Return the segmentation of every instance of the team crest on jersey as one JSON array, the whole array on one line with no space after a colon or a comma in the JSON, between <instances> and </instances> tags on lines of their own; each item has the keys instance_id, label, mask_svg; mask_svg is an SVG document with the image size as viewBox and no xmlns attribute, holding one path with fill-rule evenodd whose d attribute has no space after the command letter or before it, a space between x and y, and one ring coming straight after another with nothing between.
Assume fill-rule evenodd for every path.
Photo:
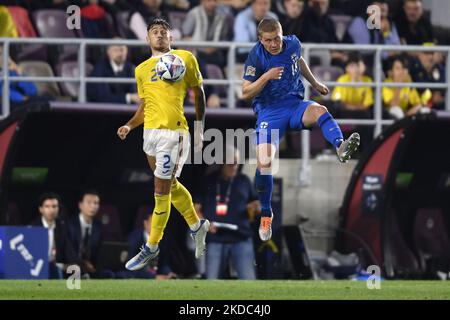
<instances>
[{"instance_id":1,"label":"team crest on jersey","mask_svg":"<svg viewBox=\"0 0 450 320\"><path fill-rule=\"evenodd\" d=\"M260 125L260 129L267 129L268 125L268 122L261 122Z\"/></svg>"},{"instance_id":2,"label":"team crest on jersey","mask_svg":"<svg viewBox=\"0 0 450 320\"><path fill-rule=\"evenodd\" d=\"M255 76L256 72L256 68L252 66L247 66L245 73L245 76Z\"/></svg>"}]
</instances>

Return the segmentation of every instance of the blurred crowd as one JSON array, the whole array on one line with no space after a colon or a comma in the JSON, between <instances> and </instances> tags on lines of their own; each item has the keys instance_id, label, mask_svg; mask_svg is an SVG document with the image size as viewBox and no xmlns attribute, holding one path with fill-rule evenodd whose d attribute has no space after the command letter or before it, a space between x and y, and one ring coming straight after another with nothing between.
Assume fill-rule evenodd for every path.
<instances>
[{"instance_id":1,"label":"blurred crowd","mask_svg":"<svg viewBox=\"0 0 450 320\"><path fill-rule=\"evenodd\" d=\"M146 24L155 17L164 17L173 25L173 40L256 42L257 38L256 26L265 16L279 19L286 34L295 34L305 43L329 43L438 45L449 44L449 31L431 24L429 12L424 11L422 0L219 0L201 0L197 1L177 0L82 0L76 1L54 0L39 1L21 0L1 0L0 5L0 37L120 38L146 40ZM76 46L12 45L9 69L10 75L74 76L79 75ZM383 52L383 77L385 82L445 82L445 59L441 53L420 53ZM311 64L315 73L323 80L343 82L348 81L371 82L373 77L373 53L364 54L358 67L351 52L333 50L311 53ZM106 48L89 47L87 54L87 75L98 77L133 77L134 67L148 56L148 49L111 46ZM420 107L443 109L445 91L439 90L387 89L383 90L383 102L389 115L395 119L424 109ZM12 83L10 100L14 103L20 103L38 96L61 100L76 100L78 93L77 83L32 83L23 81ZM244 61L249 49L238 49L237 56L238 63L235 70L227 70L227 50L208 47L192 49L198 58L203 78L224 79L232 72L240 79ZM135 86L130 84L89 83L87 87L87 100L91 102L120 103L134 104L137 99ZM350 114L346 111L360 111L357 116L371 110L374 100L371 88L343 88L336 88L330 99L338 102L337 114ZM206 86L207 104L209 108L226 107L227 86ZM81 29L69 30L66 25L68 14L66 10L71 4L81 7ZM366 9L370 5L378 5L380 9L380 29L369 30L365 24L369 16ZM238 106L249 107L249 102L239 100ZM188 93L186 103L192 104L193 96ZM241 94L238 88L236 94L239 99Z\"/></svg>"},{"instance_id":2,"label":"blurred crowd","mask_svg":"<svg viewBox=\"0 0 450 320\"><path fill-rule=\"evenodd\" d=\"M405 87L382 87L382 118L396 120L410 115L445 109L446 89L410 88L408 83L446 83L446 54L432 50L434 46L450 44L450 30L432 25L429 12L425 10L423 0L201 0L197 1L175 0L84 0L76 1L54 0L39 1L19 0L0 0L0 37L36 37L136 39L145 41L147 23L156 17L166 18L173 27L172 34L174 40L214 42L218 41L257 42L256 25L265 17L279 19L285 34L295 34L304 43L322 43L410 45L419 45L431 50L421 52L384 51L381 56L382 83L404 83ZM336 118L374 119L375 90L372 86L375 77L374 64L375 53L367 51L346 51L337 50L311 50L309 56L312 71L321 81L350 82L361 82L360 86L336 85L328 96L321 96L312 89L311 98L325 105ZM78 48L74 45L29 45L10 45L9 75L54 76L79 77ZM149 57L148 47L129 47L121 45L88 46L86 53L86 76L115 78L134 78L134 67ZM79 87L77 82L41 82L17 81L10 84L10 98L12 108L35 101L47 100L78 101ZM204 79L227 79L233 72L235 78L241 79L249 48L237 48L235 70L228 70L226 48L196 48L187 46L179 49L192 50L197 57ZM96 103L136 104L138 98L135 84L92 82L87 84L86 101ZM204 85L208 108L227 108L228 89L226 85ZM373 138L373 126L343 125L345 136L357 131L362 135L362 151ZM70 30L66 24L69 15L65 10L72 4L80 6L80 29ZM293 157L298 151L298 133L289 132L285 143L280 150L293 150ZM236 86L236 107L251 108L251 102L243 100L240 86ZM373 11L366 12L371 4L379 7L379 21L373 19ZM194 94L189 90L184 103L188 106L194 105ZM379 28L368 29L367 20L379 23ZM322 150L327 147L316 141L316 145Z\"/></svg>"}]
</instances>

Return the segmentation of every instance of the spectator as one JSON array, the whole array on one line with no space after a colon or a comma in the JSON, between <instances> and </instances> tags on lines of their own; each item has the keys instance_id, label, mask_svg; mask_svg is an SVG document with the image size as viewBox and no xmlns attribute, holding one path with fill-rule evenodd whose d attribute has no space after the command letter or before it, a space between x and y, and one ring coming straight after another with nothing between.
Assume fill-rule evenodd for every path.
<instances>
[{"instance_id":1,"label":"spectator","mask_svg":"<svg viewBox=\"0 0 450 320\"><path fill-rule=\"evenodd\" d=\"M225 41L231 39L232 31L230 27L230 22L233 18L218 9L218 0L201 0L200 5L195 7L189 11L182 26L182 32L184 40L205 41ZM215 64L221 67L225 67L226 61L225 53L223 49L211 48L204 48L197 50L199 59L203 59L205 63Z\"/></svg>"},{"instance_id":2,"label":"spectator","mask_svg":"<svg viewBox=\"0 0 450 320\"><path fill-rule=\"evenodd\" d=\"M106 272L96 269L97 261L99 255L99 251L101 243L101 222L97 219L96 219L100 205L100 199L99 194L95 191L91 190L83 193L78 204L80 213L69 220L68 223L70 239L73 244L78 257L82 262L82 272L89 277L99 278L100 277L107 277Z\"/></svg>"},{"instance_id":3,"label":"spectator","mask_svg":"<svg viewBox=\"0 0 450 320\"><path fill-rule=\"evenodd\" d=\"M414 82L445 83L446 79L445 72L445 66L441 63L435 63L434 54L433 52L419 52L416 57L411 58L412 63L410 69L412 78ZM421 94L423 103L435 109L444 110L445 108L445 90L440 90L418 89L419 93Z\"/></svg>"},{"instance_id":4,"label":"spectator","mask_svg":"<svg viewBox=\"0 0 450 320\"><path fill-rule=\"evenodd\" d=\"M138 271L130 272L134 278L151 279L155 278L158 279L172 279L177 277L170 267L169 256L169 248L167 245L167 238L163 238L159 244L160 252L159 257L158 255L157 270L150 264L144 268ZM137 229L131 232L127 241L129 245L129 260L140 250L142 243L147 243L151 228L152 216L153 212L150 212L143 221L143 227Z\"/></svg>"},{"instance_id":5,"label":"spectator","mask_svg":"<svg viewBox=\"0 0 450 320\"><path fill-rule=\"evenodd\" d=\"M280 18L283 30L285 34L290 35L292 34L298 36L296 37L301 38L301 36L303 25L303 19L300 18L304 8L304 0L284 0L283 2L286 14Z\"/></svg>"},{"instance_id":6,"label":"spectator","mask_svg":"<svg viewBox=\"0 0 450 320\"><path fill-rule=\"evenodd\" d=\"M98 0L82 0L80 5L81 7L81 21L83 36L86 38L110 38L115 37L116 33L112 25L112 18L108 16L108 15L104 7L103 7L98 4Z\"/></svg>"},{"instance_id":7,"label":"spectator","mask_svg":"<svg viewBox=\"0 0 450 320\"><path fill-rule=\"evenodd\" d=\"M353 43L358 44L376 44L399 45L401 44L397 29L393 21L389 17L389 7L386 0L374 0L371 4L379 7L381 15L380 18L381 28L379 29L375 28L370 31L367 27L367 16L358 16L353 19L348 28L348 32Z\"/></svg>"},{"instance_id":8,"label":"spectator","mask_svg":"<svg viewBox=\"0 0 450 320\"><path fill-rule=\"evenodd\" d=\"M421 99L416 89L407 87L400 88L388 87L384 87L382 90L382 95L384 104L391 116L397 119L402 119L405 115L412 115L422 110ZM388 78L384 81L387 83L393 82L400 83L411 83L411 77L405 63L401 58L397 57L392 62L388 72Z\"/></svg>"},{"instance_id":9,"label":"spectator","mask_svg":"<svg viewBox=\"0 0 450 320\"><path fill-rule=\"evenodd\" d=\"M137 10L131 15L130 22L130 28L134 33L138 39L142 40L146 40L147 36L147 27L148 23L155 18L163 18L168 21L168 17L169 7L161 0L142 0L137 6Z\"/></svg>"},{"instance_id":10,"label":"spectator","mask_svg":"<svg viewBox=\"0 0 450 320\"><path fill-rule=\"evenodd\" d=\"M48 231L48 235L49 277L51 279L63 279L68 266L72 264L77 264L79 261L68 236L67 226L64 221L59 218L59 213L61 205L60 197L54 193L45 193L39 197L39 207L40 217L33 221L30 225L45 227Z\"/></svg>"},{"instance_id":11,"label":"spectator","mask_svg":"<svg viewBox=\"0 0 450 320\"><path fill-rule=\"evenodd\" d=\"M303 22L299 39L303 42L320 43L335 43L339 42L335 31L335 26L329 15L329 0L308 0L306 8L304 9L300 18ZM347 54L332 49L330 52L331 60L331 64L341 66L344 64L347 59Z\"/></svg>"},{"instance_id":12,"label":"spectator","mask_svg":"<svg viewBox=\"0 0 450 320\"><path fill-rule=\"evenodd\" d=\"M335 31L335 26L328 13L329 4L329 0L308 0L308 4L303 12L302 17L304 27L300 39L302 42L323 43L337 43L338 41Z\"/></svg>"},{"instance_id":13,"label":"spectator","mask_svg":"<svg viewBox=\"0 0 450 320\"><path fill-rule=\"evenodd\" d=\"M336 86L332 92L332 100L336 102L340 102L340 105L343 110L353 112L362 112L366 115L368 109L373 105L374 101L372 88L368 87ZM359 54L351 54L347 62L345 70L346 72L338 78L337 82L343 83L348 82L358 82L371 83L372 79L369 77L364 75L365 67L363 60Z\"/></svg>"},{"instance_id":14,"label":"spectator","mask_svg":"<svg viewBox=\"0 0 450 320\"><path fill-rule=\"evenodd\" d=\"M374 100L373 91L371 87L365 86L360 87L346 86L336 86L332 92L331 98L334 103L335 114L337 118L343 118L350 119L354 118L361 119L366 119L373 118L371 110ZM337 82L345 83L346 82L351 82L372 83L372 79L364 74L365 72L365 65L361 56L357 53L351 53L345 67L346 73L338 78ZM360 133L361 139L361 151L365 146L369 145L372 138L372 132L370 127L366 126L349 127L352 129L342 129L348 133L351 131L355 131Z\"/></svg>"},{"instance_id":15,"label":"spectator","mask_svg":"<svg viewBox=\"0 0 450 320\"><path fill-rule=\"evenodd\" d=\"M249 221L248 210L254 211L258 206L257 195L248 177L238 172L239 164L239 153L233 148L228 148L228 155L231 159L221 166L220 172L206 176L200 193L196 200L196 208L198 213L211 221L210 233L207 239L206 264L206 275L208 279L215 279L223 277L223 273L231 260L239 279L255 279L254 260L254 251L252 239L252 232Z\"/></svg>"},{"instance_id":16,"label":"spectator","mask_svg":"<svg viewBox=\"0 0 450 320\"><path fill-rule=\"evenodd\" d=\"M423 6L421 0L404 0L403 9L397 17L396 24L400 38L402 44L417 45L427 42L434 42L433 28L429 19L424 16Z\"/></svg>"},{"instance_id":17,"label":"spectator","mask_svg":"<svg viewBox=\"0 0 450 320\"><path fill-rule=\"evenodd\" d=\"M37 96L37 88L35 84L31 82L27 81L11 81L9 87L9 97L12 104L17 104L29 101L32 98ZM19 76L24 76L23 70L10 58L8 58L8 71L10 77ZM3 72L2 68L3 64L3 49L0 45L0 61L2 61L0 64L0 73ZM0 87L3 88L3 77L0 80ZM3 90L0 91L0 98L3 94Z\"/></svg>"},{"instance_id":18,"label":"spectator","mask_svg":"<svg viewBox=\"0 0 450 320\"><path fill-rule=\"evenodd\" d=\"M93 70L90 76L93 77L130 78L134 78L134 66L127 60L128 48L124 45L112 45L107 48L107 56L98 61ZM131 83L126 84L110 83L91 83L87 88L88 99L92 102L118 103L137 104L140 100L136 92L136 86Z\"/></svg>"},{"instance_id":19,"label":"spectator","mask_svg":"<svg viewBox=\"0 0 450 320\"><path fill-rule=\"evenodd\" d=\"M0 5L0 38L3 37L18 37L18 33L11 15L6 6Z\"/></svg>"},{"instance_id":20,"label":"spectator","mask_svg":"<svg viewBox=\"0 0 450 320\"><path fill-rule=\"evenodd\" d=\"M270 11L271 4L271 0L252 0L251 6L244 10L239 13L236 17L234 24L234 42L254 42L258 41L257 26L261 20L265 18L269 18L278 19L277 15ZM247 58L247 54L250 52L251 48L240 48L237 50L238 54L238 60L242 62Z\"/></svg>"}]
</instances>

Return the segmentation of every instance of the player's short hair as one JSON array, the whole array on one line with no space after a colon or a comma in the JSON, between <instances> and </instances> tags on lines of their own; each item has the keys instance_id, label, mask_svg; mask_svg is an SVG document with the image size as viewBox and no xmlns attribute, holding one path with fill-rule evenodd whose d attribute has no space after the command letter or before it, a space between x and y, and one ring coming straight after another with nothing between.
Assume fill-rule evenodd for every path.
<instances>
[{"instance_id":1,"label":"player's short hair","mask_svg":"<svg viewBox=\"0 0 450 320\"><path fill-rule=\"evenodd\" d=\"M276 31L281 30L281 25L279 21L275 19L269 18L264 18L258 25L257 32L258 30L258 36L265 32L272 32Z\"/></svg>"},{"instance_id":2,"label":"player's short hair","mask_svg":"<svg viewBox=\"0 0 450 320\"><path fill-rule=\"evenodd\" d=\"M39 207L42 207L45 201L47 200L51 200L56 199L58 202L58 206L62 205L61 204L61 199L59 195L53 192L47 192L39 196L38 203Z\"/></svg>"},{"instance_id":3,"label":"player's short hair","mask_svg":"<svg viewBox=\"0 0 450 320\"><path fill-rule=\"evenodd\" d=\"M155 18L148 24L147 29L147 33L153 26L157 25L161 26L165 29L170 31L172 29L170 25L165 19L161 18Z\"/></svg>"}]
</instances>

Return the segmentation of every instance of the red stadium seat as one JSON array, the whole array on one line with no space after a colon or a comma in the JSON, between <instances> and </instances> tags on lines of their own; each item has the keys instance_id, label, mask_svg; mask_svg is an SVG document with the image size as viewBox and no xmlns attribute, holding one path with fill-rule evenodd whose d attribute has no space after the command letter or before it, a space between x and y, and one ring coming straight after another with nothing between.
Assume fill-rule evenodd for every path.
<instances>
[{"instance_id":1,"label":"red stadium seat","mask_svg":"<svg viewBox=\"0 0 450 320\"><path fill-rule=\"evenodd\" d=\"M27 10L19 6L9 6L8 9L10 13L16 27L19 37L37 37L37 34L29 18Z\"/></svg>"}]
</instances>

